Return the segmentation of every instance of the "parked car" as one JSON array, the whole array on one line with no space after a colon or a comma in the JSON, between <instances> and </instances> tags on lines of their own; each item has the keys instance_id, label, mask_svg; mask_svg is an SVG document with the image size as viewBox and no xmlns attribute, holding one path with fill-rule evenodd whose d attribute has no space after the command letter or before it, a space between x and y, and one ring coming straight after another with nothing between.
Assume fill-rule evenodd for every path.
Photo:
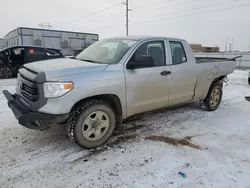
<instances>
[{"instance_id":1,"label":"parked car","mask_svg":"<svg viewBox=\"0 0 250 188\"><path fill-rule=\"evenodd\" d=\"M201 100L208 111L215 111L221 103L223 82L224 78L234 70L235 59L205 58L195 58L191 48L185 40L160 37L122 37L101 40L93 44L73 59L68 58L25 64L19 71L16 93L12 94L7 91L3 91L9 105L20 124L31 129L45 129L54 124L67 120L67 133L70 139L74 141L80 146L86 148L95 148L105 143L111 136L115 128L119 127L124 119L137 114L184 103L188 103Z\"/></svg>"},{"instance_id":2,"label":"parked car","mask_svg":"<svg viewBox=\"0 0 250 188\"><path fill-rule=\"evenodd\" d=\"M60 50L48 48L33 46L13 46L15 47L6 48L1 50L0 53L0 78L9 78L17 75L18 69L22 66L27 63L30 63L36 61L63 57L62 52L61 54Z\"/></svg>"}]
</instances>

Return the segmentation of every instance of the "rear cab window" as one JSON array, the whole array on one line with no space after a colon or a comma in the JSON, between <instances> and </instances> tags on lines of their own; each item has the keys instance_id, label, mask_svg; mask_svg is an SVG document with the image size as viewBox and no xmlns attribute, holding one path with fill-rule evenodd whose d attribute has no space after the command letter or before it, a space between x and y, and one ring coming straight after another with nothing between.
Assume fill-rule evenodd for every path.
<instances>
[{"instance_id":1,"label":"rear cab window","mask_svg":"<svg viewBox=\"0 0 250 188\"><path fill-rule=\"evenodd\" d=\"M187 58L184 47L183 46L181 42L175 41L171 41L169 42L172 56L172 65L181 64L187 62Z\"/></svg>"}]
</instances>

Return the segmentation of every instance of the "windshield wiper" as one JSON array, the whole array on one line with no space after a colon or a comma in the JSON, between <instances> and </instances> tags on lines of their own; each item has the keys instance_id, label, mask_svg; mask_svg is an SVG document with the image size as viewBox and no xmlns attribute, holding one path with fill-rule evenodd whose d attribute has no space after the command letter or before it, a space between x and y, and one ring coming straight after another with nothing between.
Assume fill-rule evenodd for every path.
<instances>
[{"instance_id":1,"label":"windshield wiper","mask_svg":"<svg viewBox=\"0 0 250 188\"><path fill-rule=\"evenodd\" d=\"M88 59L77 59L79 60L93 63L101 64L101 62L96 61Z\"/></svg>"}]
</instances>

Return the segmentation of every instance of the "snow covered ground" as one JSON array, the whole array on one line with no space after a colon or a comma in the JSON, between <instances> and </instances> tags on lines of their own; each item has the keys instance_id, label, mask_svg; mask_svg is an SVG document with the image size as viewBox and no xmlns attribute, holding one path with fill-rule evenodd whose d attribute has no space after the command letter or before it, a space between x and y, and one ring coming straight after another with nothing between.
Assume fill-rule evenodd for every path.
<instances>
[{"instance_id":1,"label":"snow covered ground","mask_svg":"<svg viewBox=\"0 0 250 188\"><path fill-rule=\"evenodd\" d=\"M243 188L250 186L249 180L250 174L250 102L245 101L244 96L250 95L250 87L247 83L247 72L236 70L229 78L228 86L224 86L224 95L220 108L214 112L204 111L194 104L178 108L145 114L137 120L124 123L125 129L125 135L114 136L107 145L95 150L84 150L69 141L66 136L63 125L56 125L46 131L38 131L30 130L18 125L12 113L7 106L4 97L1 93L0 95L0 188L54 187L87 188L111 187L132 188L140 187L145 188L153 187L157 188L178 187L192 188L197 187L205 188L218 187L238 187ZM169 136L173 138L182 138L192 135L191 142L200 146L201 150L185 146L176 146L162 142L146 140L144 138L153 135ZM6 89L14 91L16 79L0 80L0 90ZM186 174L186 179L177 173L182 172Z\"/></svg>"}]
</instances>

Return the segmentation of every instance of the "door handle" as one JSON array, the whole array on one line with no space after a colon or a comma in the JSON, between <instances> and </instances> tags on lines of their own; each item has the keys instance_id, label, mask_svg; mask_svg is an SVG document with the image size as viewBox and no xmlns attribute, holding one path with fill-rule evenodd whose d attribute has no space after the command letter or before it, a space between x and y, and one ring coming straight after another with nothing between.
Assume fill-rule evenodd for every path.
<instances>
[{"instance_id":1,"label":"door handle","mask_svg":"<svg viewBox=\"0 0 250 188\"><path fill-rule=\"evenodd\" d=\"M162 71L161 74L162 76L166 76L171 74L171 71Z\"/></svg>"}]
</instances>

